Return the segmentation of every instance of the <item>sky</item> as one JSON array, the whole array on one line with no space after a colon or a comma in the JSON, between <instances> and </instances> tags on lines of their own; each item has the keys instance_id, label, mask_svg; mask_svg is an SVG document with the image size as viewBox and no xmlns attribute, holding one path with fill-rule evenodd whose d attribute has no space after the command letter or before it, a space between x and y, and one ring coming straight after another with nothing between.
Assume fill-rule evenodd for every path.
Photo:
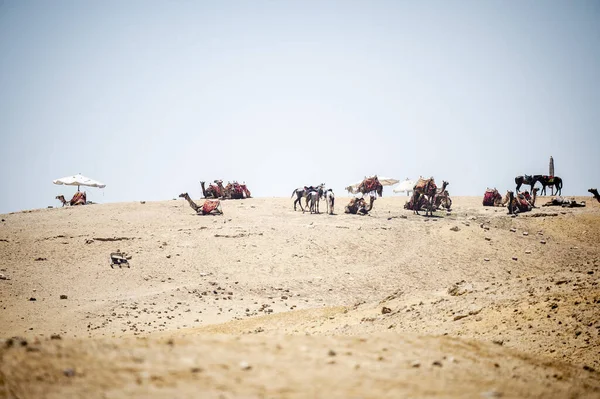
<instances>
[{"instance_id":1,"label":"sky","mask_svg":"<svg viewBox=\"0 0 600 399\"><path fill-rule=\"evenodd\" d=\"M547 174L549 157L554 156L556 174L564 179L563 195L589 195L586 189L600 185L600 1L451 1L150 1L57 1L0 0L0 213L59 205L55 195L72 196L77 188L51 184L54 179L79 173L107 184L105 189L87 188L88 200L100 203L175 199L183 191L200 198L200 181L231 180L245 181L255 197L288 197L296 187L324 183L339 195L345 195L344 187L372 173L399 179L429 176L450 182L449 195L483 195L486 188L514 189L514 177L523 174ZM396 195L387 187L383 196Z\"/></svg>"}]
</instances>

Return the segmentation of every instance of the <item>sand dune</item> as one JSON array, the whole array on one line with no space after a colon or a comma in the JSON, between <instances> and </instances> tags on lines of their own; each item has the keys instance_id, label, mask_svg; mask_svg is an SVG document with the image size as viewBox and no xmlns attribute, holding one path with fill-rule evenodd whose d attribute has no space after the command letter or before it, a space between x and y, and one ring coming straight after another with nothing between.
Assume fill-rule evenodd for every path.
<instances>
[{"instance_id":1,"label":"sand dune","mask_svg":"<svg viewBox=\"0 0 600 399\"><path fill-rule=\"evenodd\" d=\"M99 205L27 211L1 216L0 336L7 339L0 352L0 397L199 397L348 397L598 397L600 393L600 289L598 282L600 259L600 204L588 197L586 208L545 207L511 218L504 208L483 208L479 197L455 197L453 211L426 218L401 209L406 197L378 198L369 217L342 214L347 198L338 198L336 216L294 213L291 199L267 198L223 202L224 216L196 216L184 200ZM109 254L118 250L130 255L130 267L110 267Z\"/></svg>"}]
</instances>

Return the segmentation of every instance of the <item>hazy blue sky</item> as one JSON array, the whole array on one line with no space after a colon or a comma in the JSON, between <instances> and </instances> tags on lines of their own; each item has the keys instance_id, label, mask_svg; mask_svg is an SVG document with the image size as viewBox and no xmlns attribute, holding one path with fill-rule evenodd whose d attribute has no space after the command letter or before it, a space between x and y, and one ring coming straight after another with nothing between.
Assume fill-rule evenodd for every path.
<instances>
[{"instance_id":1,"label":"hazy blue sky","mask_svg":"<svg viewBox=\"0 0 600 399\"><path fill-rule=\"evenodd\" d=\"M245 180L255 196L289 196L296 186L325 182L341 196L345 185L373 173L400 178L432 175L439 181L448 179L450 195L482 195L486 187L514 188L514 175L547 173L549 155L555 156L556 174L564 178L564 195L585 195L587 188L600 186L600 1L132 1L0 1L0 213L59 204L53 197L61 193L71 197L76 188L53 185L51 180L78 172L108 184L104 190L88 188L88 199L98 202L170 199L185 191L199 198L199 180Z\"/></svg>"}]
</instances>

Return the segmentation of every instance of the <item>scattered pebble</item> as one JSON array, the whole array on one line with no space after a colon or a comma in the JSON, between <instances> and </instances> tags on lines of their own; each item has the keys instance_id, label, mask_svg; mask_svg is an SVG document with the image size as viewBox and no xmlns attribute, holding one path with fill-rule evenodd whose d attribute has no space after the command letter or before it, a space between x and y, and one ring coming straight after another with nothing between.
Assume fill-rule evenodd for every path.
<instances>
[{"instance_id":1,"label":"scattered pebble","mask_svg":"<svg viewBox=\"0 0 600 399\"><path fill-rule=\"evenodd\" d=\"M512 228L511 227L510 232L516 232L516 228Z\"/></svg>"},{"instance_id":2,"label":"scattered pebble","mask_svg":"<svg viewBox=\"0 0 600 399\"><path fill-rule=\"evenodd\" d=\"M442 363L441 362L436 360L436 362L435 360L432 364L433 366L442 367Z\"/></svg>"},{"instance_id":3,"label":"scattered pebble","mask_svg":"<svg viewBox=\"0 0 600 399\"><path fill-rule=\"evenodd\" d=\"M328 351L328 355L331 356L336 356L336 352L334 350L331 349Z\"/></svg>"},{"instance_id":4,"label":"scattered pebble","mask_svg":"<svg viewBox=\"0 0 600 399\"><path fill-rule=\"evenodd\" d=\"M486 242L487 241L491 241L491 237L485 237Z\"/></svg>"},{"instance_id":5,"label":"scattered pebble","mask_svg":"<svg viewBox=\"0 0 600 399\"><path fill-rule=\"evenodd\" d=\"M455 226L449 229L452 231L455 231L456 232L460 230L458 226Z\"/></svg>"},{"instance_id":6,"label":"scattered pebble","mask_svg":"<svg viewBox=\"0 0 600 399\"><path fill-rule=\"evenodd\" d=\"M36 298L35 297L31 297L30 296L29 301L36 301Z\"/></svg>"},{"instance_id":7,"label":"scattered pebble","mask_svg":"<svg viewBox=\"0 0 600 399\"><path fill-rule=\"evenodd\" d=\"M382 314L386 314L391 313L391 309L387 307L383 307L381 311Z\"/></svg>"},{"instance_id":8,"label":"scattered pebble","mask_svg":"<svg viewBox=\"0 0 600 399\"><path fill-rule=\"evenodd\" d=\"M414 360L411 364L411 367L415 368L419 368L421 364L420 362L415 360L415 362Z\"/></svg>"},{"instance_id":9,"label":"scattered pebble","mask_svg":"<svg viewBox=\"0 0 600 399\"><path fill-rule=\"evenodd\" d=\"M544 240L540 240L541 245L542 244L546 244L546 241Z\"/></svg>"},{"instance_id":10,"label":"scattered pebble","mask_svg":"<svg viewBox=\"0 0 600 399\"><path fill-rule=\"evenodd\" d=\"M525 254L531 254L531 250L527 250L526 249Z\"/></svg>"},{"instance_id":11,"label":"scattered pebble","mask_svg":"<svg viewBox=\"0 0 600 399\"><path fill-rule=\"evenodd\" d=\"M239 364L240 368L243 370L250 370L252 367L249 363L245 361L241 361Z\"/></svg>"},{"instance_id":12,"label":"scattered pebble","mask_svg":"<svg viewBox=\"0 0 600 399\"><path fill-rule=\"evenodd\" d=\"M517 261L519 259L516 257L512 257L513 262L514 261Z\"/></svg>"},{"instance_id":13,"label":"scattered pebble","mask_svg":"<svg viewBox=\"0 0 600 399\"><path fill-rule=\"evenodd\" d=\"M522 233L524 236L528 236L528 232L524 232Z\"/></svg>"},{"instance_id":14,"label":"scattered pebble","mask_svg":"<svg viewBox=\"0 0 600 399\"><path fill-rule=\"evenodd\" d=\"M62 294L61 296L60 294L60 299L63 300L68 299L67 295Z\"/></svg>"},{"instance_id":15,"label":"scattered pebble","mask_svg":"<svg viewBox=\"0 0 600 399\"><path fill-rule=\"evenodd\" d=\"M75 370L71 368L68 368L63 370L63 374L67 377L71 377L75 376Z\"/></svg>"},{"instance_id":16,"label":"scattered pebble","mask_svg":"<svg viewBox=\"0 0 600 399\"><path fill-rule=\"evenodd\" d=\"M487 258L482 259L487 262L490 261L490 260L491 259Z\"/></svg>"}]
</instances>

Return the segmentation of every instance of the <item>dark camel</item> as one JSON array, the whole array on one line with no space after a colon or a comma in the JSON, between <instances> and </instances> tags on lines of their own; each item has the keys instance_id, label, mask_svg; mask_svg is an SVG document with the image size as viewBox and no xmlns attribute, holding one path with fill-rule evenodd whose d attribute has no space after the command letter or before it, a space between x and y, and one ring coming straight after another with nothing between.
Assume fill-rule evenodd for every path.
<instances>
[{"instance_id":1,"label":"dark camel","mask_svg":"<svg viewBox=\"0 0 600 399\"><path fill-rule=\"evenodd\" d=\"M593 188L592 188L587 191L591 193L592 193L595 199L599 202L600 202L600 194L599 194L597 189Z\"/></svg>"}]
</instances>

